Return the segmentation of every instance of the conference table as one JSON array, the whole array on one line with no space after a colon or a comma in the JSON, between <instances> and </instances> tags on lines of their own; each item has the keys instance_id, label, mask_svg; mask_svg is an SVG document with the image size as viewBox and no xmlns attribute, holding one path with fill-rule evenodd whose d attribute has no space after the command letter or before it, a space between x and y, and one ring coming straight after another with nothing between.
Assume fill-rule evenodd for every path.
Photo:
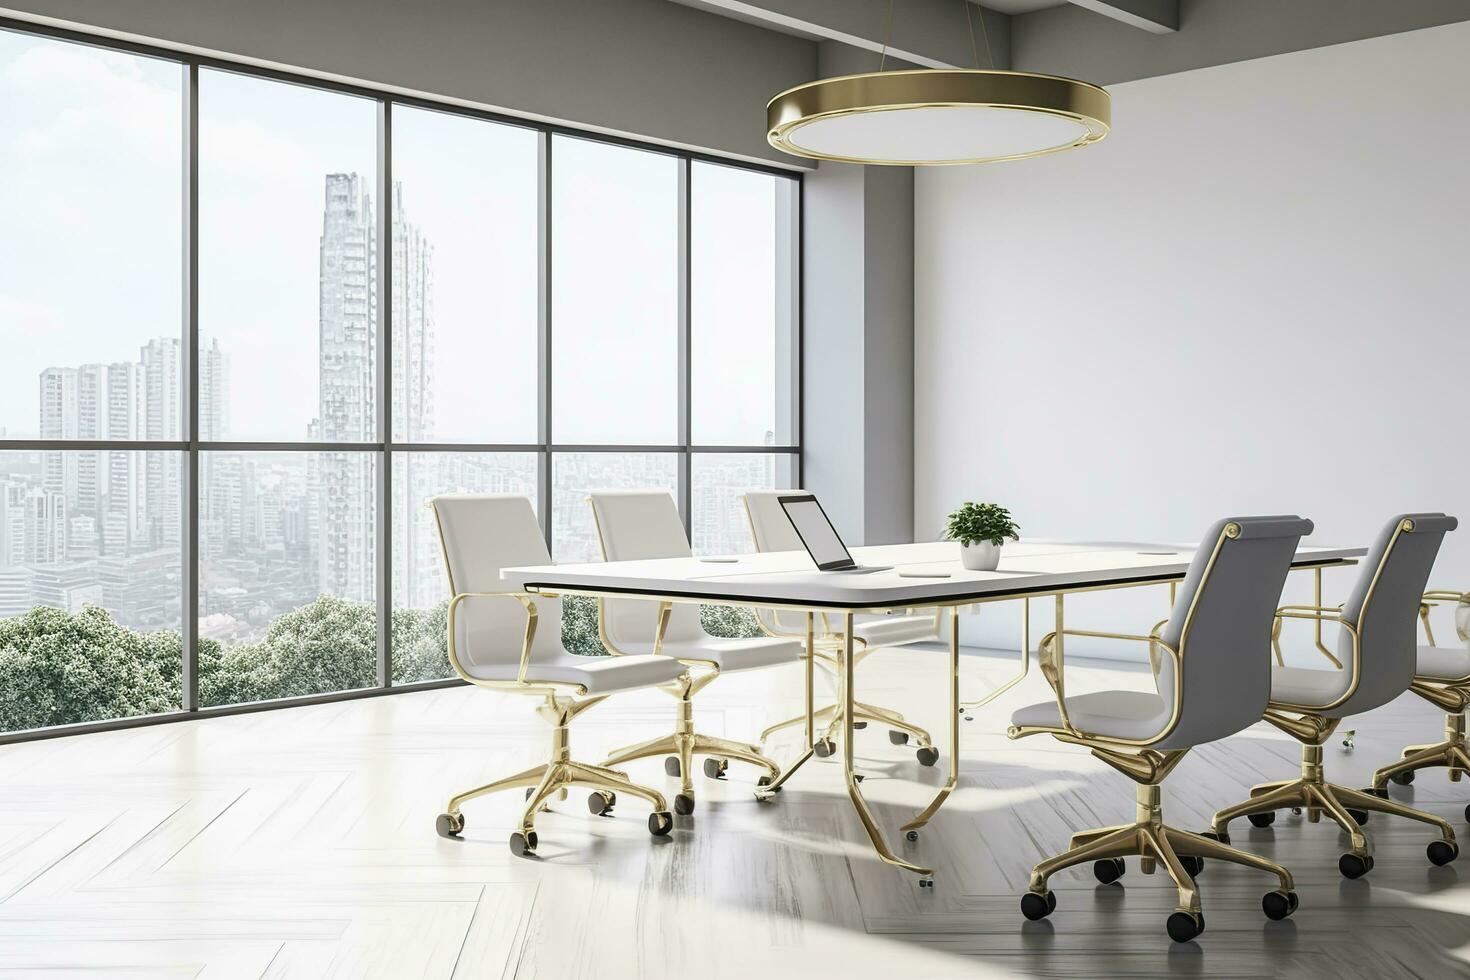
<instances>
[{"instance_id":1,"label":"conference table","mask_svg":"<svg viewBox=\"0 0 1470 980\"><path fill-rule=\"evenodd\" d=\"M805 614L805 751L757 794L768 799L813 755L815 741L813 668L818 616L828 625L825 631L836 644L840 700L844 708L842 765L848 795L878 856L885 862L921 876L921 884L932 884L932 870L899 857L890 847L861 792L853 758L854 676L853 617L917 609L948 609L949 685L948 773L935 798L901 830L914 834L934 816L956 787L958 779L960 700L959 609L994 602L1051 597L1055 602L1055 651L1060 664L1064 651L1064 596L1081 592L1168 585L1171 599L1198 546L1191 544L1030 540L1006 545L997 571L963 569L956 542L935 542L851 548L860 566L893 566L881 571L818 571L805 551L521 567L502 570L509 589L551 596L577 595L598 598L645 598L657 603L658 637L673 602L775 609ZM1316 605L1321 605L1322 569L1356 563L1366 548L1301 545L1292 567L1315 572ZM1029 614L1024 616L1019 671L973 705L989 701L1024 679L1030 667Z\"/></svg>"}]
</instances>

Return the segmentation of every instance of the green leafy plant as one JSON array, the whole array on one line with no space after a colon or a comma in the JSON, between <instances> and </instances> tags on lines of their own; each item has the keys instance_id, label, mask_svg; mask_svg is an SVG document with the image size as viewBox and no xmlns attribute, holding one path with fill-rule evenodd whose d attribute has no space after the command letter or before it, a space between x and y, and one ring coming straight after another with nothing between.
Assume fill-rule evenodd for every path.
<instances>
[{"instance_id":1,"label":"green leafy plant","mask_svg":"<svg viewBox=\"0 0 1470 980\"><path fill-rule=\"evenodd\" d=\"M1019 527L1014 523L1009 510L996 504L967 502L949 514L945 532L945 539L958 541L964 546L985 542L998 546L1003 544L1006 539L1019 540Z\"/></svg>"}]
</instances>

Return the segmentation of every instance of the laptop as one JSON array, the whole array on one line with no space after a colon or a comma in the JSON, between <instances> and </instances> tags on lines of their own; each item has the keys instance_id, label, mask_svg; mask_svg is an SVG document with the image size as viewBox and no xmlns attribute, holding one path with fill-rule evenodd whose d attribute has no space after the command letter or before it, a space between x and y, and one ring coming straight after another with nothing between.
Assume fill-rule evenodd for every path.
<instances>
[{"instance_id":1,"label":"laptop","mask_svg":"<svg viewBox=\"0 0 1470 980\"><path fill-rule=\"evenodd\" d=\"M894 566L863 566L856 563L815 496L811 494L794 494L777 497L779 502L817 568L823 571L855 573L869 573L888 570Z\"/></svg>"}]
</instances>

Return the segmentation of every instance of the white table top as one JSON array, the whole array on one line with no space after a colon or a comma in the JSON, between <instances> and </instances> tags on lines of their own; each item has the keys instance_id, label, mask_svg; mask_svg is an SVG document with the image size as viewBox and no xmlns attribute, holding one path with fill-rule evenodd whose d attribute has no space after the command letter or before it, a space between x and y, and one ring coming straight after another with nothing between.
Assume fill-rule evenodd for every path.
<instances>
[{"instance_id":1,"label":"white table top","mask_svg":"<svg viewBox=\"0 0 1470 980\"><path fill-rule=\"evenodd\" d=\"M824 608L870 609L1053 593L1091 586L1166 582L1184 577L1197 545L1029 540L1005 545L997 571L968 571L961 566L957 543L937 542L852 548L858 564L895 566L892 570L861 574L817 571L805 551L732 556L735 562L712 562L698 557L509 568L502 571L509 590L626 593L632 595ZM1367 549L1302 545L1293 566L1308 567L1363 557ZM901 572L949 572L949 578L905 578Z\"/></svg>"}]
</instances>

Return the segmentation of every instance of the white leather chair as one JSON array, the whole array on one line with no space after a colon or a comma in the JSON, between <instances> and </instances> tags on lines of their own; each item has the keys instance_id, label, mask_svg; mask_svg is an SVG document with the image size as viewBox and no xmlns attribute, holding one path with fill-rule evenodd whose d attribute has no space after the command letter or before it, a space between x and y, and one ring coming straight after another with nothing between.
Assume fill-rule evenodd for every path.
<instances>
[{"instance_id":1,"label":"white leather chair","mask_svg":"<svg viewBox=\"0 0 1470 980\"><path fill-rule=\"evenodd\" d=\"M941 639L938 608L932 612L857 616L854 627L854 665L881 648ZM804 492L796 490L747 491L742 497L756 549L761 552L806 552L800 538L780 504L779 496ZM864 702L855 702L854 729L863 729L871 721L887 726L892 744L907 744L911 737L917 742L917 758L922 765L933 766L939 758L928 731L906 721L901 713ZM761 628L770 636L788 638L805 636L805 613L759 608L756 615ZM825 723L825 731L814 747L815 753L826 758L835 752L835 736L844 722L839 704L831 704L817 712L818 724ZM835 677L838 663L833 651L844 643L840 631L834 631L828 617L819 613L817 620L822 626L817 662ZM770 725L762 734L762 742L779 730L805 723L805 714Z\"/></svg>"},{"instance_id":2,"label":"white leather chair","mask_svg":"<svg viewBox=\"0 0 1470 980\"><path fill-rule=\"evenodd\" d=\"M454 494L433 498L452 599L448 608L448 656L453 669L462 679L480 687L535 696L544 700L538 711L555 725L549 762L453 796L436 822L439 836L457 840L465 827L461 806L471 799L503 790L526 787L527 805L516 831L510 836L510 849L519 856L533 854L537 846L534 818L552 796L565 797L567 786L578 785L594 788L588 805L594 814L609 815L619 792L647 799L654 808L647 821L652 835L667 836L674 822L661 792L632 782L621 771L572 760L567 729L573 719L609 695L688 680L683 665L660 656L586 657L569 654L562 645L560 600L505 590L502 568L552 563L530 501L525 496Z\"/></svg>"},{"instance_id":3,"label":"white leather chair","mask_svg":"<svg viewBox=\"0 0 1470 980\"><path fill-rule=\"evenodd\" d=\"M723 673L765 668L798 661L804 653L804 641L782 638L717 638L705 632L697 604L667 603L635 599L600 599L599 626L604 647L616 654L654 652L704 672L686 675L676 690L681 703L675 733L615 751L604 764L610 766L649 756L664 755L666 773L682 778L681 791L675 798L675 813L693 813L695 802L691 771L693 755L705 755L705 776L723 778L730 758L766 768L759 785L774 782L781 768L763 753L760 746L697 733L693 721L693 697ZM692 557L692 551L672 496L665 490L594 491L589 496L605 561Z\"/></svg>"},{"instance_id":4,"label":"white leather chair","mask_svg":"<svg viewBox=\"0 0 1470 980\"><path fill-rule=\"evenodd\" d=\"M1123 876L1125 855L1139 855L1141 871L1152 873L1159 861L1178 889L1179 905L1166 922L1170 938L1183 943L1203 932L1204 922L1194 878L1210 857L1277 874L1281 887L1263 897L1262 909L1272 920L1288 917L1298 905L1292 876L1281 866L1208 837L1167 826L1162 818L1160 783L1192 747L1233 735L1259 721L1270 691L1273 614L1301 536L1311 532L1312 522L1294 516L1221 519L1203 537L1163 630L1137 635L1066 629L1061 634L1132 640L1164 653L1157 693L1113 690L1067 696L1058 634L1047 634L1039 647L1040 670L1055 691L1055 699L1021 708L1012 714L1011 739L1045 732L1062 741L1080 745L1137 783L1135 823L1074 833L1067 852L1036 865L1020 907L1027 919L1045 918L1057 905L1047 881L1058 870L1092 860L1097 880L1108 885Z\"/></svg>"},{"instance_id":5,"label":"white leather chair","mask_svg":"<svg viewBox=\"0 0 1470 980\"><path fill-rule=\"evenodd\" d=\"M1256 828L1272 824L1277 808L1304 808L1311 823L1325 813L1349 835L1352 848L1339 858L1339 870L1347 878L1357 878L1371 870L1375 861L1364 827L1372 810L1405 817L1437 826L1443 838L1429 843L1426 856L1436 865L1444 865L1459 855L1454 833L1447 821L1371 792L1348 788L1325 781L1322 747L1343 718L1382 706L1408 690L1415 674L1416 618L1427 581L1445 533L1457 527L1456 519L1439 513L1397 515L1384 526L1363 562L1359 578L1341 608L1287 605L1277 610L1277 618L1317 620L1339 624L1338 657L1342 670L1273 666L1269 704L1263 718L1302 743L1301 778L1253 786L1248 800L1217 812L1212 821L1213 836L1227 842L1229 821L1245 814Z\"/></svg>"},{"instance_id":6,"label":"white leather chair","mask_svg":"<svg viewBox=\"0 0 1470 980\"><path fill-rule=\"evenodd\" d=\"M1432 767L1446 767L1451 781L1458 782L1470 768L1470 746L1467 742L1465 712L1470 703L1470 592L1437 589L1424 593L1419 610L1428 644L1418 646L1412 691L1445 712L1445 739L1438 743L1410 746L1404 750L1400 761L1376 771L1372 791L1381 796L1387 796L1387 784L1410 785L1417 770ZM1430 620L1430 608L1441 603L1454 603L1455 623L1458 645L1437 645ZM1466 820L1470 822L1470 803L1465 809Z\"/></svg>"}]
</instances>

